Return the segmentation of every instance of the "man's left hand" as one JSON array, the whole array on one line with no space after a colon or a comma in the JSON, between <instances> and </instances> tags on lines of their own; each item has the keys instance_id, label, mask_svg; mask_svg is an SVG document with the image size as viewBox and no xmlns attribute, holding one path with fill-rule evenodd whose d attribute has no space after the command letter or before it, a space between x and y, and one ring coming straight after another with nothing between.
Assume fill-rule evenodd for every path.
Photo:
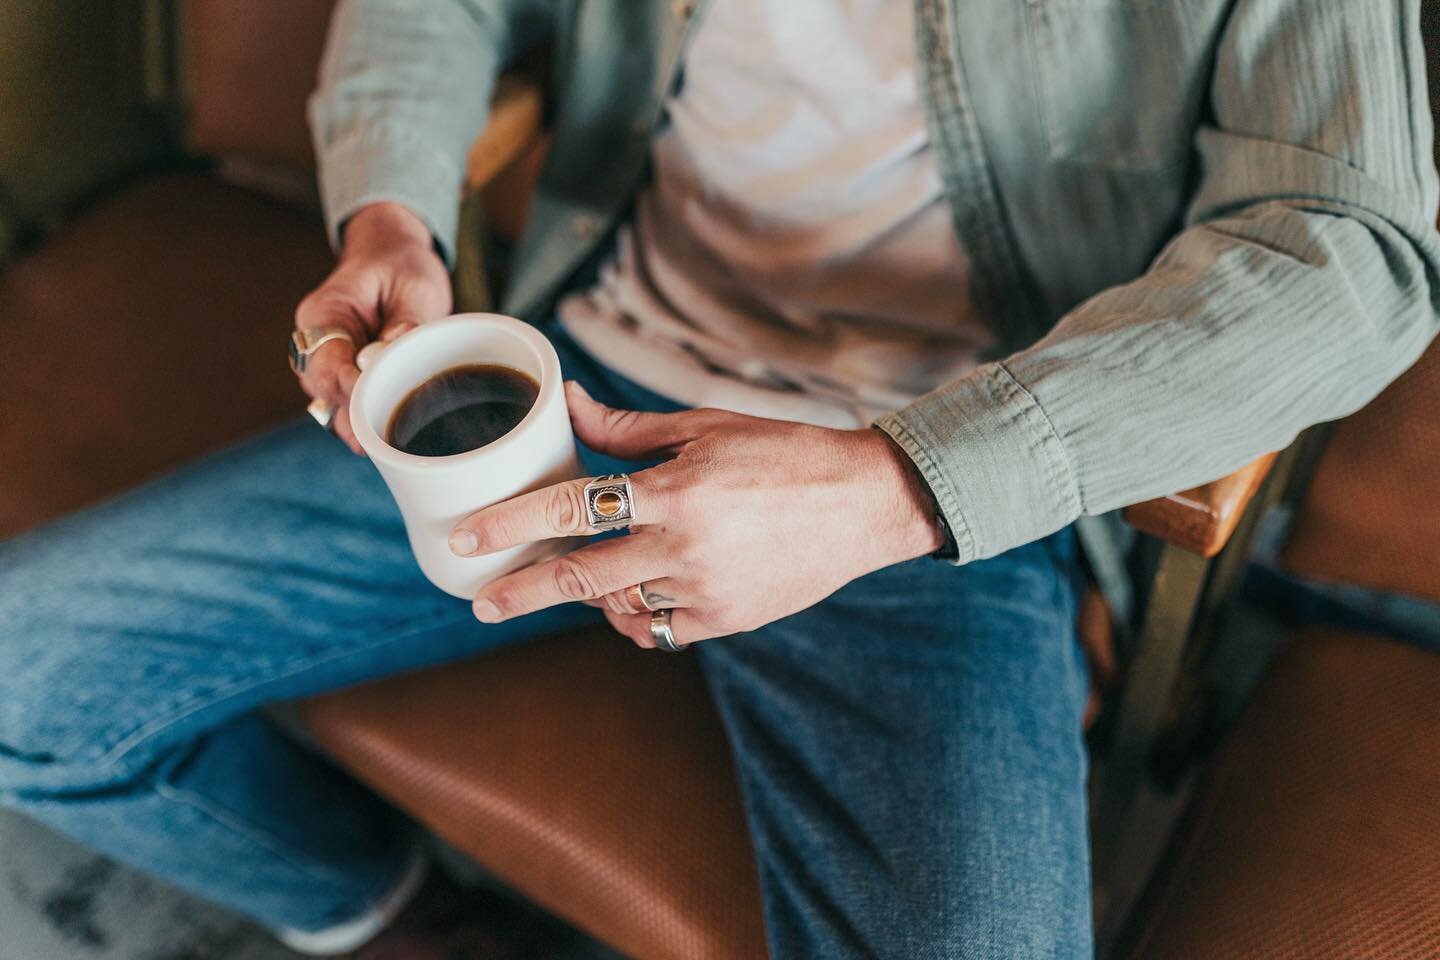
<instances>
[{"instance_id":1,"label":"man's left hand","mask_svg":"<svg viewBox=\"0 0 1440 960\"><path fill-rule=\"evenodd\" d=\"M912 462L888 436L875 429L835 430L703 409L665 415L603 407L572 381L566 388L575 435L592 449L627 460L668 459L656 466L631 474L634 520L629 536L611 538L512 573L483 587L473 604L477 619L494 623L565 602L584 601L603 608L612 626L644 648L652 646L649 614L629 601L625 588L641 583L656 604L673 609L671 627L680 644L751 630L811 606L861 575L938 550L942 539L930 493ZM453 551L476 556L543 539L590 534L581 479L543 488L482 509L461 521L450 538Z\"/></svg>"}]
</instances>

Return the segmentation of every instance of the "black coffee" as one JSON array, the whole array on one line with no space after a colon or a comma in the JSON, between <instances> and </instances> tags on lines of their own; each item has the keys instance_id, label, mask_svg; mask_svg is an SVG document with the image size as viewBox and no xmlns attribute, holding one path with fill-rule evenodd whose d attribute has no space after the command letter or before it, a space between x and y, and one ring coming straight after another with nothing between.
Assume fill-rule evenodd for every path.
<instances>
[{"instance_id":1,"label":"black coffee","mask_svg":"<svg viewBox=\"0 0 1440 960\"><path fill-rule=\"evenodd\" d=\"M412 390L398 406L389 424L386 439L393 447L410 454L430 457L447 456L473 450L493 442L508 433L526 416L538 397L539 386L531 377L512 368L496 365L476 364L457 367L438 374Z\"/></svg>"}]
</instances>

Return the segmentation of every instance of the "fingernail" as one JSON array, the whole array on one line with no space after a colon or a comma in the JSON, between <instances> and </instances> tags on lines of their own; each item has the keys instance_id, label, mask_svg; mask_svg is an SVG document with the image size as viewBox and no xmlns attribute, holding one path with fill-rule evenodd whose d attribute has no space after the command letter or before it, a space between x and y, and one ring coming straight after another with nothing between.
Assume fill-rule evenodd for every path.
<instances>
[{"instance_id":1,"label":"fingernail","mask_svg":"<svg viewBox=\"0 0 1440 960\"><path fill-rule=\"evenodd\" d=\"M487 600L476 600L473 606L473 610L474 614L478 620L489 623L498 621L502 618L498 607L493 603Z\"/></svg>"},{"instance_id":2,"label":"fingernail","mask_svg":"<svg viewBox=\"0 0 1440 960\"><path fill-rule=\"evenodd\" d=\"M460 556L469 556L477 552L479 545L477 536L468 530L461 529L453 531L449 538L449 546L453 553Z\"/></svg>"}]
</instances>

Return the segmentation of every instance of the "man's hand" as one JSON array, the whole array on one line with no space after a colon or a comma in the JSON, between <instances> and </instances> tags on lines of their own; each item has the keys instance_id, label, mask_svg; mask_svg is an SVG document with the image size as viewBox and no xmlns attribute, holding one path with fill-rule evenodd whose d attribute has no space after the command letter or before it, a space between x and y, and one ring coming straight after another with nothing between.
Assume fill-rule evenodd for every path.
<instances>
[{"instance_id":1,"label":"man's hand","mask_svg":"<svg viewBox=\"0 0 1440 960\"><path fill-rule=\"evenodd\" d=\"M825 429L705 409L672 414L649 414L603 407L570 382L567 395L575 432L589 447L626 459L673 458L631 476L637 519L630 535L598 542L563 557L514 572L482 588L473 605L478 619L493 623L570 600L601 606L616 629L643 647L652 647L648 613L631 606L624 589L641 582L673 606L672 629L681 644L753 629L813 605L858 576L935 551L943 541L929 491L908 457L881 431ZM459 524L451 537L452 550L464 556L487 553L542 539L589 534L582 496L585 480L575 480L528 493L474 513Z\"/></svg>"},{"instance_id":2,"label":"man's hand","mask_svg":"<svg viewBox=\"0 0 1440 960\"><path fill-rule=\"evenodd\" d=\"M374 339L390 340L420 323L444 317L451 311L452 295L446 267L434 249L431 236L422 221L401 204L385 202L365 206L350 218L345 228L343 250L338 265L326 281L299 304L294 325L302 330L336 326L349 330L356 343L352 345L338 339L326 344L310 358L306 373L298 378L307 395L331 404L335 411L332 429L355 453L364 455L352 432L348 412L349 396L359 373L354 361L359 347Z\"/></svg>"}]
</instances>

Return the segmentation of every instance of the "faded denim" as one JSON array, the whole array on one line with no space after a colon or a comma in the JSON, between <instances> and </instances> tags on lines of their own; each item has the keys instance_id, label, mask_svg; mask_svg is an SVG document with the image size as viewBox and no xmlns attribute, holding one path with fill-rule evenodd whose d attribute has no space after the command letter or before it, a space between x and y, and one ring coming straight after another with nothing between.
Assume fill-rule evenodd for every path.
<instances>
[{"instance_id":1,"label":"faded denim","mask_svg":"<svg viewBox=\"0 0 1440 960\"><path fill-rule=\"evenodd\" d=\"M0 800L112 856L276 928L319 929L358 915L392 881L411 840L403 820L367 791L278 732L257 708L593 623L596 611L575 604L496 626L478 624L466 604L429 586L411 558L398 512L373 468L305 420L268 433L127 495L0 546ZM695 646L730 736L758 858L772 952L778 958L1085 957L1091 952L1085 802L1086 757L1079 726L1087 682L1074 631L1078 564L1069 530L993 559L960 567L922 559L862 578L815 607L753 633ZM565 370L603 402L669 411L675 406L598 367L554 330ZM591 457L595 473L623 466Z\"/></svg>"}]
</instances>

